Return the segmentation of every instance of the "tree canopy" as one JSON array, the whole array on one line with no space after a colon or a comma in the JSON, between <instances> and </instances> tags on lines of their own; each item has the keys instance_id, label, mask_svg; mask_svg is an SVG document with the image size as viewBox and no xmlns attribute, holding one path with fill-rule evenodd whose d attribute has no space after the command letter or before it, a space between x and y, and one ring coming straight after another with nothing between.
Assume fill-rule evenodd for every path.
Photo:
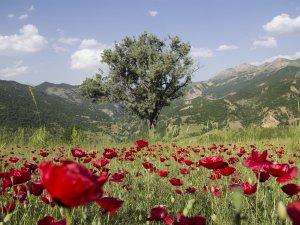
<instances>
[{"instance_id":1,"label":"tree canopy","mask_svg":"<svg viewBox=\"0 0 300 225\"><path fill-rule=\"evenodd\" d=\"M114 49L108 49L103 51L102 56L102 62L108 64L109 72L105 77L102 72L98 74L93 78L88 78L81 84L81 94L96 101L102 100L122 103L126 109L132 112L147 123L149 129L153 129L157 123L159 115L163 107L170 105L171 101L183 95L185 91L182 89L191 82L191 77L195 70L193 66L193 61L189 54L191 47L188 43L184 43L176 36L161 40L155 35L145 32L137 38L126 37L123 41L114 45Z\"/></svg>"}]
</instances>

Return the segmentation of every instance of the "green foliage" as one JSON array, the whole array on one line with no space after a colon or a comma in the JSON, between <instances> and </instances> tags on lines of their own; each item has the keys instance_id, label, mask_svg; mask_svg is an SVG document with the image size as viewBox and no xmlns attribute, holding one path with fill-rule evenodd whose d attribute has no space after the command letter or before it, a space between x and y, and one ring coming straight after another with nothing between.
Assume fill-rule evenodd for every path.
<instances>
[{"instance_id":1,"label":"green foliage","mask_svg":"<svg viewBox=\"0 0 300 225\"><path fill-rule=\"evenodd\" d=\"M82 130L75 127L73 127L71 134L71 143L75 146L79 146L80 144L83 140L83 132Z\"/></svg>"},{"instance_id":2,"label":"green foliage","mask_svg":"<svg viewBox=\"0 0 300 225\"><path fill-rule=\"evenodd\" d=\"M141 119L147 122L149 129L154 128L158 121L158 117L164 107L170 105L171 101L183 95L183 87L187 86L191 80L191 76L195 70L192 66L193 60L188 56L191 46L187 43L182 43L178 37L170 37L165 42L153 35L145 32L136 39L127 37L120 43L115 44L114 50L109 49L104 51L102 57L102 62L107 63L110 71L107 77L103 78L101 74L97 74L93 79L87 78L81 86L81 91L83 95L96 100L103 100L104 97L113 102L119 102Z\"/></svg>"},{"instance_id":3,"label":"green foliage","mask_svg":"<svg viewBox=\"0 0 300 225\"><path fill-rule=\"evenodd\" d=\"M49 135L45 127L40 127L42 128L37 129L33 134L31 138L31 142L36 145L40 145L45 146L47 145L47 140Z\"/></svg>"}]
</instances>

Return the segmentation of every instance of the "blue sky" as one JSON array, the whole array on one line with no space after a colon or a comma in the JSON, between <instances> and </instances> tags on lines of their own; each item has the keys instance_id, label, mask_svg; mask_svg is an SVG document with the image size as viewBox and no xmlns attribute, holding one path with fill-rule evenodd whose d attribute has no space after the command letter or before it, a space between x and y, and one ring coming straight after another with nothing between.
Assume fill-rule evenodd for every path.
<instances>
[{"instance_id":1,"label":"blue sky","mask_svg":"<svg viewBox=\"0 0 300 225\"><path fill-rule=\"evenodd\" d=\"M56 83L80 84L88 76L93 76L99 67L106 67L100 63L102 49L112 48L114 42L120 42L125 36L136 37L145 31L152 33L162 38L178 35L182 41L189 42L192 47L191 55L201 67L194 75L193 81L207 80L226 68L232 67L244 63L260 64L273 59L279 56L291 59L300 58L300 0L294 0L141 0L22 0L0 0L0 79L17 81L26 84L36 85L45 81Z\"/></svg>"}]
</instances>

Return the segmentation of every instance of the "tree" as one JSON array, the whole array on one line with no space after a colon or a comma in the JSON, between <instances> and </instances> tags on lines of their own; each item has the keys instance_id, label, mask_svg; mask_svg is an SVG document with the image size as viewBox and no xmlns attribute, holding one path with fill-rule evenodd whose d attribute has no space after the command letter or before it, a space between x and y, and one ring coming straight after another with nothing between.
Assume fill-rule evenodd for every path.
<instances>
[{"instance_id":1,"label":"tree","mask_svg":"<svg viewBox=\"0 0 300 225\"><path fill-rule=\"evenodd\" d=\"M149 130L153 130L157 124L159 116L163 107L170 105L171 101L181 96L183 96L184 92L183 88L191 82L191 77L195 70L193 67L193 61L189 54L191 47L188 43L182 43L177 36L169 38L161 41L157 36L145 32L137 38L131 38L127 37L120 43L115 43L114 49L108 49L103 51L102 56L102 62L108 64L109 72L107 76L104 76L102 71L93 78L87 78L82 84L80 88L83 95L96 101L103 100L122 103L126 109L132 112L147 123Z\"/></svg>"}]
</instances>

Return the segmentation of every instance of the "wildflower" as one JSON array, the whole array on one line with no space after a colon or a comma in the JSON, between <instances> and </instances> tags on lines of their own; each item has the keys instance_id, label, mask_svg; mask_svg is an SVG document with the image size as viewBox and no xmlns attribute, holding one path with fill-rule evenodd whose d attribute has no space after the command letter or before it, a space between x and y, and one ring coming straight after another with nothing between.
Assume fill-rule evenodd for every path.
<instances>
[{"instance_id":1,"label":"wildflower","mask_svg":"<svg viewBox=\"0 0 300 225\"><path fill-rule=\"evenodd\" d=\"M96 200L102 196L103 192L102 188L107 180L107 176L102 176L98 177L90 173L88 169L77 163L69 161L62 161L60 166L57 166L49 162L44 162L39 165L41 179L45 188L57 204L68 207L74 207L92 202Z\"/></svg>"}]
</instances>

